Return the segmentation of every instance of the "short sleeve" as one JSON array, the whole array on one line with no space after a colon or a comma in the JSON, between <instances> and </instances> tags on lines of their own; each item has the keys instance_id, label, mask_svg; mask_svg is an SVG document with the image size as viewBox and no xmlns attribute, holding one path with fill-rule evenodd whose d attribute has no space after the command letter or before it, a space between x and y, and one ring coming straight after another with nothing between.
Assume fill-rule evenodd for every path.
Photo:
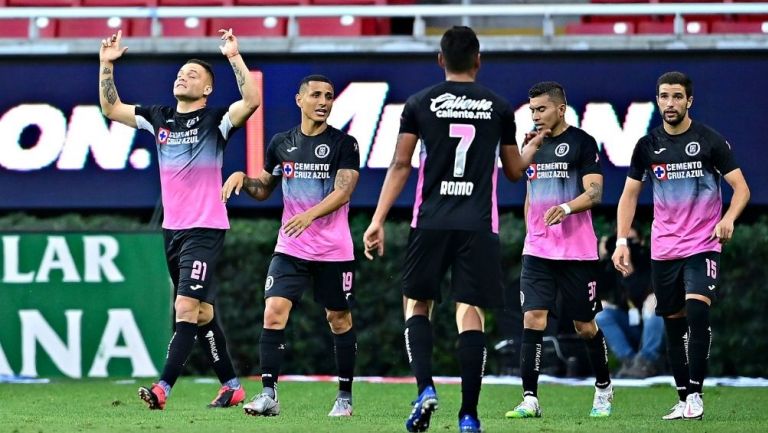
<instances>
[{"instance_id":1,"label":"short sleeve","mask_svg":"<svg viewBox=\"0 0 768 433\"><path fill-rule=\"evenodd\" d=\"M267 148L265 158L264 166L264 170L274 176L282 176L282 168L280 165L281 162L277 154L277 147L281 141L281 134L273 136Z\"/></svg>"},{"instance_id":2,"label":"short sleeve","mask_svg":"<svg viewBox=\"0 0 768 433\"><path fill-rule=\"evenodd\" d=\"M152 105L154 106L143 106L137 105L135 108L135 118L138 129L145 130L155 135L157 128L164 124L165 119L162 113L162 106Z\"/></svg>"},{"instance_id":3,"label":"short sleeve","mask_svg":"<svg viewBox=\"0 0 768 433\"><path fill-rule=\"evenodd\" d=\"M400 122L400 133L410 133L418 136L420 131L419 130L417 115L418 105L418 101L415 96L411 96L407 101L402 111Z\"/></svg>"},{"instance_id":4,"label":"short sleeve","mask_svg":"<svg viewBox=\"0 0 768 433\"><path fill-rule=\"evenodd\" d=\"M346 169L359 170L360 163L359 148L357 141L354 137L348 135L342 140L341 147L341 152L338 169Z\"/></svg>"},{"instance_id":5,"label":"short sleeve","mask_svg":"<svg viewBox=\"0 0 768 433\"><path fill-rule=\"evenodd\" d=\"M714 167L723 175L725 175L734 170L740 168L736 162L729 142L722 137L718 137L718 139L714 141L712 152L712 158Z\"/></svg>"},{"instance_id":6,"label":"short sleeve","mask_svg":"<svg viewBox=\"0 0 768 433\"><path fill-rule=\"evenodd\" d=\"M599 153L595 139L591 135L585 134L584 140L581 142L579 160L580 158L580 172L582 177L589 174L602 174L602 170L599 161Z\"/></svg>"},{"instance_id":7,"label":"short sleeve","mask_svg":"<svg viewBox=\"0 0 768 433\"><path fill-rule=\"evenodd\" d=\"M500 113L501 119L501 128L500 145L516 145L516 130L515 115L510 104L504 103Z\"/></svg>"},{"instance_id":8,"label":"short sleeve","mask_svg":"<svg viewBox=\"0 0 768 433\"><path fill-rule=\"evenodd\" d=\"M649 165L647 161L645 150L645 137L642 137L637 143L634 148L627 176L635 180L644 181L644 175Z\"/></svg>"}]
</instances>

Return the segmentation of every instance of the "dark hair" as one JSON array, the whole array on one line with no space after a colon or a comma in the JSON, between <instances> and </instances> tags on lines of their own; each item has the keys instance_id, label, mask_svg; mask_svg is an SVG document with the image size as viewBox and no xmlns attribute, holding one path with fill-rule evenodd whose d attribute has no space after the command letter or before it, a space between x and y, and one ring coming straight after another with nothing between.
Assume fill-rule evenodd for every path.
<instances>
[{"instance_id":1,"label":"dark hair","mask_svg":"<svg viewBox=\"0 0 768 433\"><path fill-rule=\"evenodd\" d=\"M469 71L474 67L476 58L479 53L479 42L475 33L471 28L464 26L454 26L443 34L440 44L442 56L445 62L446 69L451 72L464 72Z\"/></svg>"},{"instance_id":2,"label":"dark hair","mask_svg":"<svg viewBox=\"0 0 768 433\"><path fill-rule=\"evenodd\" d=\"M205 70L209 75L211 79L211 86L213 86L215 79L213 70L211 64L203 60L202 60L194 58L193 59L189 59L185 64L195 64L199 65L205 69Z\"/></svg>"},{"instance_id":3,"label":"dark hair","mask_svg":"<svg viewBox=\"0 0 768 433\"><path fill-rule=\"evenodd\" d=\"M333 84L329 78L323 75L317 74L313 74L305 77L300 81L298 91L300 93L302 92L303 88L307 86L310 81L324 82L330 84L333 89Z\"/></svg>"},{"instance_id":4,"label":"dark hair","mask_svg":"<svg viewBox=\"0 0 768 433\"><path fill-rule=\"evenodd\" d=\"M683 86L685 90L687 98L693 96L693 83L691 79L685 74L681 72L675 71L671 71L663 74L659 77L656 84L657 94L658 96L659 87L663 84L678 84Z\"/></svg>"},{"instance_id":5,"label":"dark hair","mask_svg":"<svg viewBox=\"0 0 768 433\"><path fill-rule=\"evenodd\" d=\"M532 98L540 96L544 94L548 95L550 99L565 104L567 103L565 91L562 85L554 81L543 81L545 82L540 82L534 85L529 89L528 94L529 98Z\"/></svg>"}]
</instances>

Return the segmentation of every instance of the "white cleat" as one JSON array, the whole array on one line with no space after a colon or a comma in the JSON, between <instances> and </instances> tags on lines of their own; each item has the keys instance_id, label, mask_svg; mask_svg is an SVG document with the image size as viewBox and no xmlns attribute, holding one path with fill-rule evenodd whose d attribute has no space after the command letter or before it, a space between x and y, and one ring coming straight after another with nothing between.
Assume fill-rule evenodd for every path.
<instances>
[{"instance_id":1,"label":"white cleat","mask_svg":"<svg viewBox=\"0 0 768 433\"><path fill-rule=\"evenodd\" d=\"M353 412L351 401L347 399L341 398L337 398L331 410L328 414L328 416L333 417L347 417L352 416Z\"/></svg>"},{"instance_id":2,"label":"white cleat","mask_svg":"<svg viewBox=\"0 0 768 433\"><path fill-rule=\"evenodd\" d=\"M701 420L703 416L704 411L704 407L702 398L700 393L690 393L687 397L683 414L683 419L694 419Z\"/></svg>"},{"instance_id":3,"label":"white cleat","mask_svg":"<svg viewBox=\"0 0 768 433\"><path fill-rule=\"evenodd\" d=\"M596 388L593 400L593 406L590 413L590 417L607 417L611 415L612 411L612 405L614 394L612 385L610 385L605 389Z\"/></svg>"},{"instance_id":4,"label":"white cleat","mask_svg":"<svg viewBox=\"0 0 768 433\"><path fill-rule=\"evenodd\" d=\"M661 418L664 420L673 420L682 419L683 415L686 405L686 401L680 401L671 408L669 413Z\"/></svg>"},{"instance_id":5,"label":"white cleat","mask_svg":"<svg viewBox=\"0 0 768 433\"><path fill-rule=\"evenodd\" d=\"M269 395L265 393L261 393L255 397L249 402L244 405L244 410L247 415L256 416L274 416L279 415L280 411L279 402L274 399Z\"/></svg>"}]
</instances>

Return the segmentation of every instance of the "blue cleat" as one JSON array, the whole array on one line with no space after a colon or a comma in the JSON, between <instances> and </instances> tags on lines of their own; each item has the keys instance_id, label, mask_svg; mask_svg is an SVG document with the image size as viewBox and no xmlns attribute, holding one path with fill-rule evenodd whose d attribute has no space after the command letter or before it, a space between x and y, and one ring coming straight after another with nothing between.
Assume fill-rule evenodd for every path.
<instances>
[{"instance_id":1,"label":"blue cleat","mask_svg":"<svg viewBox=\"0 0 768 433\"><path fill-rule=\"evenodd\" d=\"M479 433L483 431L480 425L480 421L470 415L464 415L459 421L459 431L463 433Z\"/></svg>"},{"instance_id":2,"label":"blue cleat","mask_svg":"<svg viewBox=\"0 0 768 433\"><path fill-rule=\"evenodd\" d=\"M424 432L428 429L432 413L438 408L438 399L435 390L432 386L427 386L413 403L412 401L413 407L412 412L406 421L405 426L408 432Z\"/></svg>"}]
</instances>

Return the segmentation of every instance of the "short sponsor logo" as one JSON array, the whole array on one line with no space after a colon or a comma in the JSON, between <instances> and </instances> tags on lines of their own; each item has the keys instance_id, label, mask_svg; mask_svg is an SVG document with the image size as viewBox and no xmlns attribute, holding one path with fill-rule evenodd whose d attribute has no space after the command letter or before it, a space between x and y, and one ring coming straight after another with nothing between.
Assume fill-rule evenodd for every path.
<instances>
[{"instance_id":1,"label":"short sponsor logo","mask_svg":"<svg viewBox=\"0 0 768 433\"><path fill-rule=\"evenodd\" d=\"M717 285L710 285L709 284L708 289L711 291L715 290L716 286Z\"/></svg>"},{"instance_id":2,"label":"short sponsor logo","mask_svg":"<svg viewBox=\"0 0 768 433\"><path fill-rule=\"evenodd\" d=\"M163 128L159 128L159 130L157 136L158 143L162 144L166 144L168 139L170 135L170 131L167 129Z\"/></svg>"},{"instance_id":3,"label":"short sponsor logo","mask_svg":"<svg viewBox=\"0 0 768 433\"><path fill-rule=\"evenodd\" d=\"M198 284L196 285L191 285L190 288L191 290L195 291L200 289L203 288L203 285Z\"/></svg>"},{"instance_id":4,"label":"short sponsor logo","mask_svg":"<svg viewBox=\"0 0 768 433\"><path fill-rule=\"evenodd\" d=\"M265 291L267 291L271 289L274 283L274 278L270 275L271 276L267 276L265 283Z\"/></svg>"},{"instance_id":5,"label":"short sponsor logo","mask_svg":"<svg viewBox=\"0 0 768 433\"><path fill-rule=\"evenodd\" d=\"M685 146L685 150L686 154L690 156L694 156L698 154L700 151L700 144L697 142L690 142Z\"/></svg>"},{"instance_id":6,"label":"short sponsor logo","mask_svg":"<svg viewBox=\"0 0 768 433\"><path fill-rule=\"evenodd\" d=\"M555 150L555 155L559 157L562 157L566 155L569 151L569 144L567 143L562 143L558 144Z\"/></svg>"},{"instance_id":7,"label":"short sponsor logo","mask_svg":"<svg viewBox=\"0 0 768 433\"><path fill-rule=\"evenodd\" d=\"M319 158L326 158L330 152L330 147L326 144L319 144L315 149L315 156Z\"/></svg>"},{"instance_id":8,"label":"short sponsor logo","mask_svg":"<svg viewBox=\"0 0 768 433\"><path fill-rule=\"evenodd\" d=\"M520 295L520 302L521 306L524 305L525 299L524 291L523 293L521 290Z\"/></svg>"}]
</instances>

